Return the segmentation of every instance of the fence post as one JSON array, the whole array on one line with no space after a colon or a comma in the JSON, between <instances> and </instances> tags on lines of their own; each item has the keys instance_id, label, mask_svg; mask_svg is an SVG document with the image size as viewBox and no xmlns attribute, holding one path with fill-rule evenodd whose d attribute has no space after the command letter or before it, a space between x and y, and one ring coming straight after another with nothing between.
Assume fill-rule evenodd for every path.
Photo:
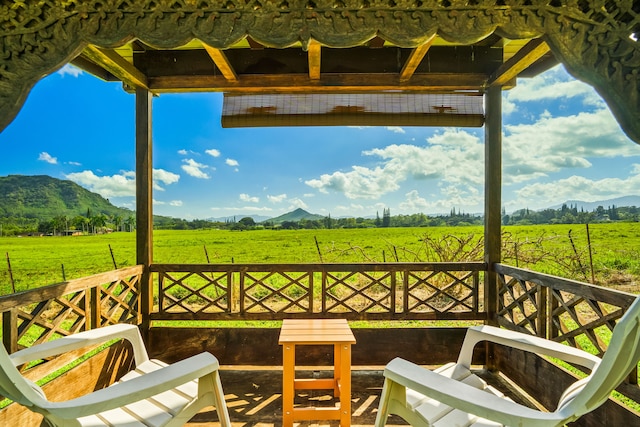
<instances>
[{"instance_id":1,"label":"fence post","mask_svg":"<svg viewBox=\"0 0 640 427\"><path fill-rule=\"evenodd\" d=\"M10 253L6 252L6 258L8 267L8 271L11 284L12 288L12 293L16 293L15 284L13 276L12 271L9 254Z\"/></svg>"}]
</instances>

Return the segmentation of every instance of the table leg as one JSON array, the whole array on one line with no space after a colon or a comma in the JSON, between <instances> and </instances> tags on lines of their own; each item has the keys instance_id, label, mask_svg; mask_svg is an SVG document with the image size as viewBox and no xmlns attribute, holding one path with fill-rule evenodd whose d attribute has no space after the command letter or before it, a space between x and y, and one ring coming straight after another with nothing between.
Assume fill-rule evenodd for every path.
<instances>
[{"instance_id":1,"label":"table leg","mask_svg":"<svg viewBox=\"0 0 640 427\"><path fill-rule=\"evenodd\" d=\"M342 370L341 359L342 353L342 349L340 344L334 344L334 370L333 374L334 380L334 397L340 397L340 390L339 386L341 379Z\"/></svg>"},{"instance_id":2,"label":"table leg","mask_svg":"<svg viewBox=\"0 0 640 427\"><path fill-rule=\"evenodd\" d=\"M283 393L282 397L283 419L283 427L293 427L293 417L294 399L295 391L294 387L295 375L295 345L291 344L285 344L283 347Z\"/></svg>"},{"instance_id":3,"label":"table leg","mask_svg":"<svg viewBox=\"0 0 640 427\"><path fill-rule=\"evenodd\" d=\"M349 427L351 422L351 344L343 344L339 346L341 348L340 355L340 379L341 383L340 396L340 427Z\"/></svg>"}]
</instances>

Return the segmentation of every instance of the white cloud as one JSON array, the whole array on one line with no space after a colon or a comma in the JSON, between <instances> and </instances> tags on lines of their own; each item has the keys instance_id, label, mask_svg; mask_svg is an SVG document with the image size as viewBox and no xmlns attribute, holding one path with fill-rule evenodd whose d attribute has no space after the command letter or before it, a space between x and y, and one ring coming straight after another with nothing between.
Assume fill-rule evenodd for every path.
<instances>
[{"instance_id":1,"label":"white cloud","mask_svg":"<svg viewBox=\"0 0 640 427\"><path fill-rule=\"evenodd\" d=\"M244 213L249 212L272 212L273 210L272 208L266 207L248 206L243 207L213 207L209 210L216 211L221 211L240 212Z\"/></svg>"},{"instance_id":2,"label":"white cloud","mask_svg":"<svg viewBox=\"0 0 640 427\"><path fill-rule=\"evenodd\" d=\"M86 170L84 171L65 175L66 178L88 189L101 195L106 198L113 197L126 197L135 196L135 172L131 171L124 171L117 175L107 176L97 176L92 171Z\"/></svg>"},{"instance_id":3,"label":"white cloud","mask_svg":"<svg viewBox=\"0 0 640 427\"><path fill-rule=\"evenodd\" d=\"M121 171L120 174L109 176L98 176L92 171L86 170L84 171L65 175L66 178L77 183L82 186L107 198L112 197L134 197L136 192L135 183L136 176L134 171ZM154 190L165 191L161 184L167 185L175 183L179 180L179 175L160 169L153 169L153 186Z\"/></svg>"},{"instance_id":4,"label":"white cloud","mask_svg":"<svg viewBox=\"0 0 640 427\"><path fill-rule=\"evenodd\" d=\"M404 145L392 145L363 152L363 155L376 156L382 159L382 164L373 168L352 165L352 170L347 172L338 171L331 174L323 174L318 178L305 181L305 184L326 194L331 190L342 193L350 199L378 199L383 195L400 189L400 184L408 179L423 180L441 180L446 183L468 186L477 186L483 183L484 148L479 138L466 132L453 129L448 129L429 138L427 146Z\"/></svg>"},{"instance_id":5,"label":"white cloud","mask_svg":"<svg viewBox=\"0 0 640 427\"><path fill-rule=\"evenodd\" d=\"M284 192L283 194L277 195L267 195L267 199L272 203L280 203L286 200L287 195Z\"/></svg>"},{"instance_id":6,"label":"white cloud","mask_svg":"<svg viewBox=\"0 0 640 427\"><path fill-rule=\"evenodd\" d=\"M508 116L517 111L517 105L514 101L513 103L505 94L502 99L502 112L503 116Z\"/></svg>"},{"instance_id":7,"label":"white cloud","mask_svg":"<svg viewBox=\"0 0 640 427\"><path fill-rule=\"evenodd\" d=\"M592 165L589 158L625 156L640 156L640 146L630 143L609 111L603 109L592 112L582 112L572 116L552 117L548 114L544 114L533 124L505 125L505 135L503 143L503 183L507 184L532 180L563 169L588 168Z\"/></svg>"},{"instance_id":8,"label":"white cloud","mask_svg":"<svg viewBox=\"0 0 640 427\"><path fill-rule=\"evenodd\" d=\"M355 211L356 212L364 210L364 206L359 204L353 204L353 203L349 205L337 205L334 210L336 212L341 212L352 215Z\"/></svg>"},{"instance_id":9,"label":"white cloud","mask_svg":"<svg viewBox=\"0 0 640 427\"><path fill-rule=\"evenodd\" d=\"M52 164L56 164L58 163L57 158L50 155L49 153L45 152L41 152L39 155L38 159L39 161L43 161Z\"/></svg>"},{"instance_id":10,"label":"white cloud","mask_svg":"<svg viewBox=\"0 0 640 427\"><path fill-rule=\"evenodd\" d=\"M70 64L67 64L57 71L58 74L64 77L65 75L69 75L73 77L77 77L83 74L82 70Z\"/></svg>"},{"instance_id":11,"label":"white cloud","mask_svg":"<svg viewBox=\"0 0 640 427\"><path fill-rule=\"evenodd\" d=\"M69 161L67 162L64 163L67 164L74 166L81 166L81 163L73 161Z\"/></svg>"},{"instance_id":12,"label":"white cloud","mask_svg":"<svg viewBox=\"0 0 640 427\"><path fill-rule=\"evenodd\" d=\"M173 200L169 202L169 204L170 206L179 207L183 206L183 201L179 200Z\"/></svg>"},{"instance_id":13,"label":"white cloud","mask_svg":"<svg viewBox=\"0 0 640 427\"><path fill-rule=\"evenodd\" d=\"M421 211L429 207L427 200L419 196L418 190L413 190L405 194L406 199L404 202L400 203L399 208L404 210L413 211Z\"/></svg>"},{"instance_id":14,"label":"white cloud","mask_svg":"<svg viewBox=\"0 0 640 427\"><path fill-rule=\"evenodd\" d=\"M405 134L407 132L401 127L393 126L389 126L385 128L387 129L387 130L392 132L401 134Z\"/></svg>"},{"instance_id":15,"label":"white cloud","mask_svg":"<svg viewBox=\"0 0 640 427\"><path fill-rule=\"evenodd\" d=\"M516 87L506 92L506 97L509 101L516 102L520 101L529 102L533 101L554 100L564 98L586 97L588 100L592 101L595 91L588 85L572 78L561 65L553 69L529 79L519 79Z\"/></svg>"},{"instance_id":16,"label":"white cloud","mask_svg":"<svg viewBox=\"0 0 640 427\"><path fill-rule=\"evenodd\" d=\"M221 154L219 150L215 149L207 149L209 150L205 150L205 153L215 158L219 157Z\"/></svg>"},{"instance_id":17,"label":"white cloud","mask_svg":"<svg viewBox=\"0 0 640 427\"><path fill-rule=\"evenodd\" d=\"M240 200L246 202L254 203L258 203L259 202L259 198L254 196L251 196L245 193L243 193L239 195Z\"/></svg>"},{"instance_id":18,"label":"white cloud","mask_svg":"<svg viewBox=\"0 0 640 427\"><path fill-rule=\"evenodd\" d=\"M183 159L183 163L185 163L181 167L187 174L193 177L201 179L208 179L211 177L207 173L202 170L208 168L208 166L203 164L199 163L192 159Z\"/></svg>"},{"instance_id":19,"label":"white cloud","mask_svg":"<svg viewBox=\"0 0 640 427\"><path fill-rule=\"evenodd\" d=\"M180 175L167 171L163 169L153 169L153 179L159 181L163 182L165 184L171 184L179 181Z\"/></svg>"},{"instance_id":20,"label":"white cloud","mask_svg":"<svg viewBox=\"0 0 640 427\"><path fill-rule=\"evenodd\" d=\"M228 159L225 160L225 163L230 166L235 167L239 166L239 162L236 160L228 158Z\"/></svg>"},{"instance_id":21,"label":"white cloud","mask_svg":"<svg viewBox=\"0 0 640 427\"><path fill-rule=\"evenodd\" d=\"M627 178L605 178L596 180L577 175L547 183L534 183L524 187L516 192L517 196L516 200L509 202L507 206L514 209L525 207L537 209L549 206L549 195L553 195L553 200L561 201L572 200L594 201L625 196L632 194L637 194L640 187L640 165L635 165L634 170Z\"/></svg>"},{"instance_id":22,"label":"white cloud","mask_svg":"<svg viewBox=\"0 0 640 427\"><path fill-rule=\"evenodd\" d=\"M305 202L298 198L294 198L287 201L291 204L289 208L290 210L299 208L304 209L308 209L308 205Z\"/></svg>"},{"instance_id":23,"label":"white cloud","mask_svg":"<svg viewBox=\"0 0 640 427\"><path fill-rule=\"evenodd\" d=\"M189 152L185 149L181 149L177 151L178 154L183 155L187 155L188 153Z\"/></svg>"},{"instance_id":24,"label":"white cloud","mask_svg":"<svg viewBox=\"0 0 640 427\"><path fill-rule=\"evenodd\" d=\"M167 204L163 201L158 200L154 199L152 199L152 204L155 205L164 205Z\"/></svg>"}]
</instances>

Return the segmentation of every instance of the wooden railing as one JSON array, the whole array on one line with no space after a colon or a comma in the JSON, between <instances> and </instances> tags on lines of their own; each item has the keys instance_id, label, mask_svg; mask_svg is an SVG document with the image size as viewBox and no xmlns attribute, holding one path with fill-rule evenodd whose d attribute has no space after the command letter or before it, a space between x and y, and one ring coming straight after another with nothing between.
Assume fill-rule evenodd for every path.
<instances>
[{"instance_id":1,"label":"wooden railing","mask_svg":"<svg viewBox=\"0 0 640 427\"><path fill-rule=\"evenodd\" d=\"M350 319L454 319L485 320L480 301L480 273L486 269L484 263L373 263L367 264L193 264L180 265L153 264L150 271L158 275L157 308L151 316L151 320L216 319L280 319L294 317L340 317Z\"/></svg>"},{"instance_id":2,"label":"wooden railing","mask_svg":"<svg viewBox=\"0 0 640 427\"><path fill-rule=\"evenodd\" d=\"M484 294L481 284L488 267L482 263L383 263L379 264L213 264L179 265L155 264L150 267L154 305L148 320L224 320L279 319L291 317L340 317L350 319L426 319L489 320L481 302ZM562 342L602 355L615 324L637 296L500 264L491 266L498 276L498 304L497 321L502 326ZM5 347L10 351L82 330L120 322L144 324L140 300L144 266L133 266L80 279L1 297L2 337ZM533 360L496 348L492 356L499 370L520 385L532 396L542 396L546 407L553 407L558 398L551 390L563 390L575 377L562 378L550 361ZM207 342L207 349L225 357L226 349L247 341L232 334L224 340L217 338L206 339L214 330L203 336L200 328L179 329L155 325L150 331L150 348L152 352L165 351L168 358L202 350L203 342ZM400 329L394 329L409 342L431 343L428 350L417 344L414 350L425 356L444 355L454 357L464 333L464 328L450 328L445 338L426 328L417 328L405 333ZM377 361L387 360L399 351L393 347L399 336L370 329L357 331L363 338L357 347L374 355ZM640 402L637 371L617 390L636 402ZM90 366L105 375L118 363L110 352ZM276 328L259 351L278 354ZM32 380L52 371L47 366L34 370ZM378 349L381 337L389 342L381 354ZM552 378L547 386L534 383L540 378ZM252 334L253 339L264 339L265 332ZM161 344L182 339L181 346ZM49 366L60 366L72 360L64 359ZM583 425L598 425L597 413L594 420ZM442 363L429 359L424 364ZM625 412L624 417L638 418Z\"/></svg>"},{"instance_id":3,"label":"wooden railing","mask_svg":"<svg viewBox=\"0 0 640 427\"><path fill-rule=\"evenodd\" d=\"M616 323L638 296L633 294L587 284L505 265L498 264L493 267L498 275L498 321L501 326L560 342L579 348L602 357L606 349ZM638 385L638 371L637 368L617 390L636 402L640 402L640 389Z\"/></svg>"},{"instance_id":4,"label":"wooden railing","mask_svg":"<svg viewBox=\"0 0 640 427\"><path fill-rule=\"evenodd\" d=\"M140 291L139 283L143 269L141 265L112 271L18 293L0 297L0 313L2 313L2 342L10 353L23 347L47 341L56 337L69 335L82 330L91 329L116 323L140 323L141 315L138 308Z\"/></svg>"},{"instance_id":5,"label":"wooden railing","mask_svg":"<svg viewBox=\"0 0 640 427\"><path fill-rule=\"evenodd\" d=\"M637 297L632 294L618 291L509 266L499 264L494 266L499 278L499 304L498 318L501 326L560 342L564 342L578 348L588 346L595 350L595 354L602 356L606 349L606 343L617 321Z\"/></svg>"}]
</instances>

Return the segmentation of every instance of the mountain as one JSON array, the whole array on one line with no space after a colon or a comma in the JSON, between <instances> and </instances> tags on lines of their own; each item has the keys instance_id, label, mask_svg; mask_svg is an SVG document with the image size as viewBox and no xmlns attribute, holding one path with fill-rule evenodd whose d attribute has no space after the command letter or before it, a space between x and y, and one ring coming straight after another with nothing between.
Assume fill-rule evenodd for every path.
<instances>
[{"instance_id":1,"label":"mountain","mask_svg":"<svg viewBox=\"0 0 640 427\"><path fill-rule=\"evenodd\" d=\"M302 220L319 220L325 218L324 216L316 214L311 214L303 209L299 208L291 212L270 219L267 221L276 224L280 224L286 221L290 221L295 222Z\"/></svg>"},{"instance_id":2,"label":"mountain","mask_svg":"<svg viewBox=\"0 0 640 427\"><path fill-rule=\"evenodd\" d=\"M565 204L570 207L576 205L578 210L584 209L584 211L590 212L594 210L599 206L606 208L613 206L620 207L635 206L640 208L640 196L627 196L604 200L591 202L588 202L576 200L570 200L558 205L550 207L552 209L560 209L564 203Z\"/></svg>"},{"instance_id":3,"label":"mountain","mask_svg":"<svg viewBox=\"0 0 640 427\"><path fill-rule=\"evenodd\" d=\"M91 192L71 181L58 179L43 175L36 176L11 175L0 178L0 217L13 217L36 218L44 222L63 215L71 218L78 215L87 215L88 209L92 216L99 213L107 215L118 215L124 217L133 216L133 211L112 205L108 200L97 194Z\"/></svg>"}]
</instances>

